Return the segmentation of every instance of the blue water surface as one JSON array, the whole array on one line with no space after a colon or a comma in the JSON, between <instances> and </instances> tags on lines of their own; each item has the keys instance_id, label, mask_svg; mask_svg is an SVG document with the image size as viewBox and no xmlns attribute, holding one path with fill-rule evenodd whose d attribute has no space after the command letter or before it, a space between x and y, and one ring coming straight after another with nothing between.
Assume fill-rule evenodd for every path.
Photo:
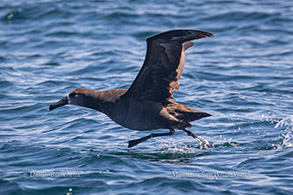
<instances>
[{"instance_id":1,"label":"blue water surface","mask_svg":"<svg viewBox=\"0 0 293 195\"><path fill-rule=\"evenodd\" d=\"M158 194L293 194L293 143L292 139L293 117L293 0L238 0L234 1L226 0L145 1L139 0L109 1L17 0L1 0L0 8L0 194ZM151 132L140 132L124 128L116 124L104 115L96 111L75 106L65 106L49 113L49 104L62 98L71 90L79 87L98 90L104 90L129 87L140 69L145 56L146 44L146 37L168 30L183 28L205 30L217 36L195 41L195 45L187 51L187 57L183 74L179 81L180 89L173 94L177 102L214 115L194 122L191 131L212 143L213 148L207 149L200 148L196 141L178 129L173 136L151 139L129 150L126 143L130 140L146 136ZM164 132L167 130L155 130L154 132Z\"/></svg>"}]
</instances>

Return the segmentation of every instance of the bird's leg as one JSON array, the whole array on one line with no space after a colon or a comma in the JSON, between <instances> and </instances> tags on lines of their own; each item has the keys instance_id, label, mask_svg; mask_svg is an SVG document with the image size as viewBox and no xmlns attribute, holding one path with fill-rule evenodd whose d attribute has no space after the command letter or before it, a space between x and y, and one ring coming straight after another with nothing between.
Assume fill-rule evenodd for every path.
<instances>
[{"instance_id":1,"label":"bird's leg","mask_svg":"<svg viewBox=\"0 0 293 195\"><path fill-rule=\"evenodd\" d=\"M149 139L154 137L167 136L173 135L175 132L175 130L173 129L169 129L171 130L167 133L161 133L155 134L151 134L145 137L143 137L139 139L133 140L131 140L127 143L129 143L128 146L129 148L134 146Z\"/></svg>"},{"instance_id":2,"label":"bird's leg","mask_svg":"<svg viewBox=\"0 0 293 195\"><path fill-rule=\"evenodd\" d=\"M212 147L210 146L208 141L206 140L204 140L192 133L189 129L185 128L183 130L190 136L191 136L199 142L201 147L208 148Z\"/></svg>"}]
</instances>

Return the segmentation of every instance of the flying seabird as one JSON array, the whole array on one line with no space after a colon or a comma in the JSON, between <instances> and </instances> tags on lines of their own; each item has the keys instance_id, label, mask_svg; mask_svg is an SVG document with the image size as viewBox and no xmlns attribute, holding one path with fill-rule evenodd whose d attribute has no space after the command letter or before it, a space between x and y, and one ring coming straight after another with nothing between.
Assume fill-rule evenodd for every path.
<instances>
[{"instance_id":1,"label":"flying seabird","mask_svg":"<svg viewBox=\"0 0 293 195\"><path fill-rule=\"evenodd\" d=\"M184 105L174 102L173 90L179 90L178 80L182 74L185 60L185 51L195 43L190 41L213 36L215 35L207 32L196 30L188 30L173 30L161 33L147 38L147 50L144 63L139 73L129 89L116 89L103 91L99 91L81 88L75 89L69 92L67 96L57 102L50 105L49 110L69 104L81 106L94 109L105 114L115 122L122 126L130 129L142 131L160 129L169 129L169 133L153 133L145 137L138 139L132 140L128 142L128 147L132 147L153 137L168 136L173 135L176 129L182 130L197 140L203 146L208 147L209 145L207 141L201 139L190 131L187 127L191 127L191 121L197 120L211 115L205 112L202 112Z\"/></svg>"}]
</instances>

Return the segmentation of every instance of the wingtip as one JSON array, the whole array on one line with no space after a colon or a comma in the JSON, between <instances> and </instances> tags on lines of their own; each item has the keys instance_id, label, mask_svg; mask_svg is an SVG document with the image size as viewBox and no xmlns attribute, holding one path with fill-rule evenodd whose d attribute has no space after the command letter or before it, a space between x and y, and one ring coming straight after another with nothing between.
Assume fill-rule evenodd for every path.
<instances>
[{"instance_id":1,"label":"wingtip","mask_svg":"<svg viewBox=\"0 0 293 195\"><path fill-rule=\"evenodd\" d=\"M194 33L195 31L196 37L195 35L194 39L198 39L210 37L214 37L215 35L211 33L205 31L193 30Z\"/></svg>"},{"instance_id":2,"label":"wingtip","mask_svg":"<svg viewBox=\"0 0 293 195\"><path fill-rule=\"evenodd\" d=\"M207 32L206 31L207 35L206 37L214 37L215 35L211 33Z\"/></svg>"},{"instance_id":3,"label":"wingtip","mask_svg":"<svg viewBox=\"0 0 293 195\"><path fill-rule=\"evenodd\" d=\"M147 38L147 41L150 41L157 38L164 39L168 41L178 41L183 42L200 39L210 37L216 36L213 34L205 31L190 29L176 29L178 30L173 30L162 32L160 33Z\"/></svg>"},{"instance_id":4,"label":"wingtip","mask_svg":"<svg viewBox=\"0 0 293 195\"><path fill-rule=\"evenodd\" d=\"M205 116L203 117L209 117L214 116L208 113L205 113Z\"/></svg>"}]
</instances>

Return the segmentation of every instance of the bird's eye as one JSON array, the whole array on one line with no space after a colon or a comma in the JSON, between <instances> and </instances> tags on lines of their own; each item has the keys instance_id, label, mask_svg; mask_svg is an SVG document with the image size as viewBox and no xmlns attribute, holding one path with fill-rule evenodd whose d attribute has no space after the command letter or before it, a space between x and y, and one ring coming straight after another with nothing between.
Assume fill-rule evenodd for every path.
<instances>
[{"instance_id":1,"label":"bird's eye","mask_svg":"<svg viewBox=\"0 0 293 195\"><path fill-rule=\"evenodd\" d=\"M76 97L82 95L79 93L73 93L69 94L70 97L73 98L71 97Z\"/></svg>"}]
</instances>

